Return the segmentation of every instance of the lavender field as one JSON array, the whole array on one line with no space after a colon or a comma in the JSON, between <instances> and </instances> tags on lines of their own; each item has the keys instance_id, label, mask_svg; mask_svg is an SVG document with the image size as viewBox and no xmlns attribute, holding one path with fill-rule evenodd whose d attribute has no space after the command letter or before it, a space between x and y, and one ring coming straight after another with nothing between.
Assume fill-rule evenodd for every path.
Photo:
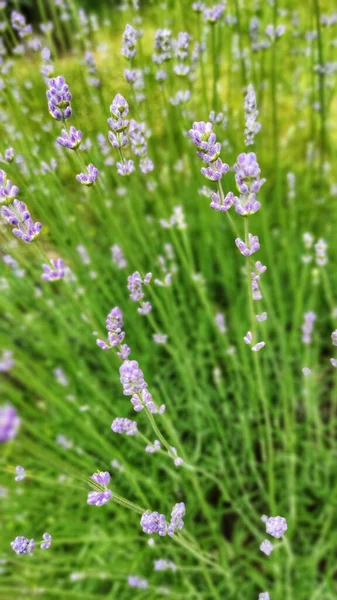
<instances>
[{"instance_id":1,"label":"lavender field","mask_svg":"<svg viewBox=\"0 0 337 600\"><path fill-rule=\"evenodd\" d=\"M337 600L337 8L333 0L221 0L216 4L186 0L39 0L32 2L0 1L0 600L34 599L125 600Z\"/></svg>"}]
</instances>

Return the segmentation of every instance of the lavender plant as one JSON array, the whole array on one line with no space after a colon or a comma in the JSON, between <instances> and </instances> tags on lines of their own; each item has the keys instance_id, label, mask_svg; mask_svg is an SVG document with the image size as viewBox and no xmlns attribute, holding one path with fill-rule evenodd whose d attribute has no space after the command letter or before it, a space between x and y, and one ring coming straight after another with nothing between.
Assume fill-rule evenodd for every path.
<instances>
[{"instance_id":1,"label":"lavender plant","mask_svg":"<svg viewBox=\"0 0 337 600\"><path fill-rule=\"evenodd\" d=\"M0 515L0 598L148 598L264 600L330 600L336 597L335 534L337 334L335 199L337 194L335 141L336 18L333 0L293 6L281 0L267 3L167 1L86 2L86 9L76 0L33 3L31 12L23 3L0 2L0 308Z\"/></svg>"}]
</instances>

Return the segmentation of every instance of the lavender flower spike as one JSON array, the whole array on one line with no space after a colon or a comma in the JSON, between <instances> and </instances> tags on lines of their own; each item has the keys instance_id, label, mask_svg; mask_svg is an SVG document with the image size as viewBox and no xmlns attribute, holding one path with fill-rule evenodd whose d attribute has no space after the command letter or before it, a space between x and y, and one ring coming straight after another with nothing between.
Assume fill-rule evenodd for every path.
<instances>
[{"instance_id":1,"label":"lavender flower spike","mask_svg":"<svg viewBox=\"0 0 337 600\"><path fill-rule=\"evenodd\" d=\"M17 434L21 421L17 414L15 409L10 403L6 403L0 406L0 442L6 442L15 438Z\"/></svg>"},{"instance_id":2,"label":"lavender flower spike","mask_svg":"<svg viewBox=\"0 0 337 600\"><path fill-rule=\"evenodd\" d=\"M33 241L39 234L41 230L41 223L37 222L36 223L31 219L30 214L25 203L15 199L11 205L2 207L1 214L6 221L11 225L17 225L12 229L12 233L17 237L21 238L24 242L29 243Z\"/></svg>"},{"instance_id":3,"label":"lavender flower spike","mask_svg":"<svg viewBox=\"0 0 337 600\"><path fill-rule=\"evenodd\" d=\"M157 532L161 536L165 536L167 532L167 524L166 520L165 515L161 514L157 512L146 511L142 516L140 522L143 532L151 535Z\"/></svg>"},{"instance_id":4,"label":"lavender flower spike","mask_svg":"<svg viewBox=\"0 0 337 600\"><path fill-rule=\"evenodd\" d=\"M137 576L129 575L127 580L130 587L141 589L147 589L148 587L148 581Z\"/></svg>"},{"instance_id":5,"label":"lavender flower spike","mask_svg":"<svg viewBox=\"0 0 337 600\"><path fill-rule=\"evenodd\" d=\"M96 483L105 487L109 485L110 479L110 473L108 472L96 472L98 473L94 473L91 477L92 480L96 482Z\"/></svg>"},{"instance_id":6,"label":"lavender flower spike","mask_svg":"<svg viewBox=\"0 0 337 600\"><path fill-rule=\"evenodd\" d=\"M16 466L15 473L16 473L15 480L17 482L21 481L25 478L26 474L24 467L20 466Z\"/></svg>"},{"instance_id":7,"label":"lavender flower spike","mask_svg":"<svg viewBox=\"0 0 337 600\"><path fill-rule=\"evenodd\" d=\"M111 490L107 490L103 491L97 492L92 491L88 493L87 502L90 505L101 506L105 504L111 499L112 495L112 494Z\"/></svg>"},{"instance_id":8,"label":"lavender flower spike","mask_svg":"<svg viewBox=\"0 0 337 600\"><path fill-rule=\"evenodd\" d=\"M76 179L83 185L90 186L95 182L98 176L98 169L91 163L90 163L87 168L87 173L81 173L76 175Z\"/></svg>"},{"instance_id":9,"label":"lavender flower spike","mask_svg":"<svg viewBox=\"0 0 337 600\"><path fill-rule=\"evenodd\" d=\"M202 167L201 172L206 178L212 181L219 181L222 177L222 176L228 172L229 168L227 164L222 162L222 161L219 157L215 162L211 162L207 167Z\"/></svg>"},{"instance_id":10,"label":"lavender flower spike","mask_svg":"<svg viewBox=\"0 0 337 600\"><path fill-rule=\"evenodd\" d=\"M62 130L61 136L57 138L57 142L61 145L69 149L74 150L78 149L81 143L82 139L82 132L78 130L73 126L70 126L69 132L65 129Z\"/></svg>"},{"instance_id":11,"label":"lavender flower spike","mask_svg":"<svg viewBox=\"0 0 337 600\"><path fill-rule=\"evenodd\" d=\"M56 281L63 278L65 274L64 264L64 260L60 259L51 259L52 268L46 264L42 264L44 272L41 277L46 281Z\"/></svg>"},{"instance_id":12,"label":"lavender flower spike","mask_svg":"<svg viewBox=\"0 0 337 600\"><path fill-rule=\"evenodd\" d=\"M27 553L32 553L35 547L35 543L34 539L29 539L23 536L18 536L11 542L11 546L15 553L19 555Z\"/></svg>"},{"instance_id":13,"label":"lavender flower spike","mask_svg":"<svg viewBox=\"0 0 337 600\"><path fill-rule=\"evenodd\" d=\"M52 537L49 533L45 532L42 537L44 541L40 544L40 547L42 550L46 550L50 548L52 541Z\"/></svg>"},{"instance_id":14,"label":"lavender flower spike","mask_svg":"<svg viewBox=\"0 0 337 600\"><path fill-rule=\"evenodd\" d=\"M243 241L239 238L236 238L235 243L242 255L249 257L260 249L259 239L258 236L255 236L250 233L249 232L249 236L248 245Z\"/></svg>"},{"instance_id":15,"label":"lavender flower spike","mask_svg":"<svg viewBox=\"0 0 337 600\"><path fill-rule=\"evenodd\" d=\"M107 472L97 472L92 475L91 478L99 487L99 491L92 491L88 493L87 503L91 505L101 506L105 504L110 500L113 495L110 489L106 489L110 481L110 474Z\"/></svg>"},{"instance_id":16,"label":"lavender flower spike","mask_svg":"<svg viewBox=\"0 0 337 600\"><path fill-rule=\"evenodd\" d=\"M260 593L259 596L258 600L271 600L270 596L268 592L263 592L265 593Z\"/></svg>"},{"instance_id":17,"label":"lavender flower spike","mask_svg":"<svg viewBox=\"0 0 337 600\"><path fill-rule=\"evenodd\" d=\"M144 379L143 373L139 366L137 361L133 360L124 360L119 370L120 374L120 380L123 386L123 391L124 395L129 395L131 396L136 393L140 392L144 389L147 388L147 384Z\"/></svg>"},{"instance_id":18,"label":"lavender flower spike","mask_svg":"<svg viewBox=\"0 0 337 600\"><path fill-rule=\"evenodd\" d=\"M48 101L48 109L51 116L57 120L63 120L67 119L71 116L72 112L70 103L72 96L63 76L57 76L57 77L49 79L48 83L49 87L46 93Z\"/></svg>"},{"instance_id":19,"label":"lavender flower spike","mask_svg":"<svg viewBox=\"0 0 337 600\"><path fill-rule=\"evenodd\" d=\"M261 552L262 552L268 556L271 554L274 549L274 547L269 540L265 539L261 544L259 548L260 548Z\"/></svg>"},{"instance_id":20,"label":"lavender flower spike","mask_svg":"<svg viewBox=\"0 0 337 600\"><path fill-rule=\"evenodd\" d=\"M282 537L288 528L286 519L282 517L278 516L274 517L270 517L265 521L266 525L266 532L270 535L278 539Z\"/></svg>"},{"instance_id":21,"label":"lavender flower spike","mask_svg":"<svg viewBox=\"0 0 337 600\"><path fill-rule=\"evenodd\" d=\"M171 515L171 520L167 532L169 536L173 536L176 529L180 530L182 529L184 525L183 518L186 512L185 505L182 501L181 503L176 503L172 510Z\"/></svg>"},{"instance_id":22,"label":"lavender flower spike","mask_svg":"<svg viewBox=\"0 0 337 600\"><path fill-rule=\"evenodd\" d=\"M138 430L137 424L136 422L126 418L116 418L112 423L111 427L112 431L116 433L130 435L130 436L135 435L137 434Z\"/></svg>"}]
</instances>

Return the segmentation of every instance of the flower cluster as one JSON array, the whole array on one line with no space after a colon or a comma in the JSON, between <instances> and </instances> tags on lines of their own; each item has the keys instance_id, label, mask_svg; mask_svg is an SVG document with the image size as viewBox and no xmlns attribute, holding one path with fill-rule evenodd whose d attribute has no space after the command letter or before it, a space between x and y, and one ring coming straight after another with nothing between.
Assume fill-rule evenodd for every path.
<instances>
[{"instance_id":1,"label":"flower cluster","mask_svg":"<svg viewBox=\"0 0 337 600\"><path fill-rule=\"evenodd\" d=\"M12 351L8 350L4 350L0 359L0 373L3 373L8 371L13 368L14 364L13 355ZM5 263L8 261L4 261ZM16 267L15 262L14 265ZM5 258L4 256L3 259Z\"/></svg>"},{"instance_id":2,"label":"flower cluster","mask_svg":"<svg viewBox=\"0 0 337 600\"><path fill-rule=\"evenodd\" d=\"M278 516L274 517L268 517L264 514L261 518L262 522L264 522L266 526L266 532L273 537L278 539L284 536L284 534L288 528L286 518Z\"/></svg>"},{"instance_id":3,"label":"flower cluster","mask_svg":"<svg viewBox=\"0 0 337 600\"><path fill-rule=\"evenodd\" d=\"M110 474L107 472L97 472L92 475L90 479L95 483L90 483L98 491L92 491L88 493L87 502L88 504L97 506L101 506L107 503L111 499L113 495L111 491L107 487L110 482Z\"/></svg>"},{"instance_id":4,"label":"flower cluster","mask_svg":"<svg viewBox=\"0 0 337 600\"><path fill-rule=\"evenodd\" d=\"M245 145L248 146L253 144L254 142L255 135L257 135L261 129L261 124L257 120L259 113L257 109L256 100L256 96L254 88L252 84L248 84L247 91L245 97L244 103L245 115L245 129L244 133L245 137Z\"/></svg>"},{"instance_id":5,"label":"flower cluster","mask_svg":"<svg viewBox=\"0 0 337 600\"><path fill-rule=\"evenodd\" d=\"M96 341L97 345L104 350L108 350L117 347L117 354L119 358L126 359L130 353L130 349L128 345L122 343L125 336L123 329L122 313L119 307L114 307L110 312L107 317L106 322L106 326L108 333L108 344L104 340L98 339Z\"/></svg>"},{"instance_id":6,"label":"flower cluster","mask_svg":"<svg viewBox=\"0 0 337 600\"><path fill-rule=\"evenodd\" d=\"M69 149L74 150L78 149L81 143L82 139L82 132L78 130L72 125L69 130L63 129L61 135L62 136L57 137L57 142L64 147Z\"/></svg>"},{"instance_id":7,"label":"flower cluster","mask_svg":"<svg viewBox=\"0 0 337 600\"><path fill-rule=\"evenodd\" d=\"M126 418L116 418L112 423L111 428L114 433L123 434L125 434L131 436L136 435L138 431L137 423L136 422Z\"/></svg>"},{"instance_id":8,"label":"flower cluster","mask_svg":"<svg viewBox=\"0 0 337 600\"><path fill-rule=\"evenodd\" d=\"M41 223L33 221L25 203L17 199L16 196L20 189L8 179L5 171L0 169L0 196L1 216L3 217L4 221L13 226L12 233L26 243L32 242L39 234L42 228Z\"/></svg>"},{"instance_id":9,"label":"flower cluster","mask_svg":"<svg viewBox=\"0 0 337 600\"><path fill-rule=\"evenodd\" d=\"M10 403L6 403L0 406L0 442L6 442L11 440L15 438L21 423L21 421L14 407Z\"/></svg>"},{"instance_id":10,"label":"flower cluster","mask_svg":"<svg viewBox=\"0 0 337 600\"><path fill-rule=\"evenodd\" d=\"M143 286L149 284L152 277L152 273L147 273L143 279L138 270L128 277L128 282L127 287L130 293L130 297L134 302L139 302L143 299L145 295L143 290ZM144 315L148 314L152 309L152 305L148 302L142 302L137 310L139 314Z\"/></svg>"},{"instance_id":11,"label":"flower cluster","mask_svg":"<svg viewBox=\"0 0 337 600\"><path fill-rule=\"evenodd\" d=\"M175 56L177 62L174 66L174 73L180 77L186 77L190 74L191 68L188 63L189 53L190 35L186 32L179 32L177 40L174 42Z\"/></svg>"},{"instance_id":12,"label":"flower cluster","mask_svg":"<svg viewBox=\"0 0 337 600\"><path fill-rule=\"evenodd\" d=\"M148 587L148 581L138 576L129 575L127 579L128 585L131 587L141 589L147 589Z\"/></svg>"},{"instance_id":13,"label":"flower cluster","mask_svg":"<svg viewBox=\"0 0 337 600\"><path fill-rule=\"evenodd\" d=\"M177 569L176 565L172 561L164 559L159 559L154 561L154 570L157 571L161 571L170 570L174 573Z\"/></svg>"},{"instance_id":14,"label":"flower cluster","mask_svg":"<svg viewBox=\"0 0 337 600\"><path fill-rule=\"evenodd\" d=\"M72 114L71 102L72 96L63 76L58 76L48 80L48 89L46 93L48 101L48 107L50 115L57 120L65 122ZM68 131L67 127L62 129L61 136L57 137L57 142L62 146L71 150L78 151L82 141L82 132L71 126ZM86 171L76 175L77 181L85 186L92 186L95 182L99 173L97 168L91 163L86 167Z\"/></svg>"},{"instance_id":15,"label":"flower cluster","mask_svg":"<svg viewBox=\"0 0 337 600\"><path fill-rule=\"evenodd\" d=\"M70 102L72 98L72 94L71 94L63 76L58 76L48 80L48 89L46 93L48 104L49 114L55 119L64 121L72 116L72 111Z\"/></svg>"},{"instance_id":16,"label":"flower cluster","mask_svg":"<svg viewBox=\"0 0 337 600\"><path fill-rule=\"evenodd\" d=\"M220 18L224 12L225 8L225 4L217 4L212 7L204 9L204 17L206 21L212 25L214 25Z\"/></svg>"},{"instance_id":17,"label":"flower cluster","mask_svg":"<svg viewBox=\"0 0 337 600\"><path fill-rule=\"evenodd\" d=\"M254 152L242 153L237 157L237 161L234 166L235 174L235 179L238 190L240 194L239 198L234 197L233 202L236 212L243 216L254 214L260 209L261 205L256 198L256 193L259 192L266 179L260 179L261 171Z\"/></svg>"},{"instance_id":18,"label":"flower cluster","mask_svg":"<svg viewBox=\"0 0 337 600\"><path fill-rule=\"evenodd\" d=\"M242 240L238 238L235 239L235 243L242 255L246 257L249 257L260 249L259 239L258 236L255 236L250 233L248 235L248 241L247 243Z\"/></svg>"},{"instance_id":19,"label":"flower cluster","mask_svg":"<svg viewBox=\"0 0 337 600\"><path fill-rule=\"evenodd\" d=\"M116 265L118 269L122 269L126 268L127 264L127 262L120 246L116 244L114 244L111 248L112 259L112 263Z\"/></svg>"},{"instance_id":20,"label":"flower cluster","mask_svg":"<svg viewBox=\"0 0 337 600\"><path fill-rule=\"evenodd\" d=\"M166 521L165 515L157 512L146 511L142 516L140 522L143 532L151 535L157 532L160 536L164 536L168 535L172 537L176 530L181 530L184 525L183 518L185 514L185 503L178 503L174 505L171 514L171 518L169 522Z\"/></svg>"},{"instance_id":21,"label":"flower cluster","mask_svg":"<svg viewBox=\"0 0 337 600\"><path fill-rule=\"evenodd\" d=\"M229 171L229 166L220 159L221 145L220 143L216 141L216 135L213 131L213 126L211 122L205 122L194 122L192 127L189 131L188 134L194 144L197 148L197 155L209 166L201 168L201 173L208 179L212 181L219 181L225 173Z\"/></svg>"},{"instance_id":22,"label":"flower cluster","mask_svg":"<svg viewBox=\"0 0 337 600\"><path fill-rule=\"evenodd\" d=\"M30 554L35 550L36 544L34 539L29 539L24 536L18 536L11 542L11 546L15 553L19 555L26 554ZM42 541L40 543L40 548L43 550L49 549L52 543L52 537L49 533L45 532L42 537Z\"/></svg>"},{"instance_id":23,"label":"flower cluster","mask_svg":"<svg viewBox=\"0 0 337 600\"><path fill-rule=\"evenodd\" d=\"M168 29L158 29L155 34L154 41L154 48L155 52L152 56L153 62L158 65L162 65L164 62L169 61L172 57L173 44L172 41L172 32Z\"/></svg>"},{"instance_id":24,"label":"flower cluster","mask_svg":"<svg viewBox=\"0 0 337 600\"><path fill-rule=\"evenodd\" d=\"M331 335L332 344L333 346L337 346L337 330L334 330ZM333 367L337 368L337 359L334 358L330 358L330 362Z\"/></svg>"},{"instance_id":25,"label":"flower cluster","mask_svg":"<svg viewBox=\"0 0 337 600\"><path fill-rule=\"evenodd\" d=\"M122 39L122 48L121 53L129 60L133 59L136 56L137 52L136 46L137 40L140 36L140 32L136 30L133 26L127 24L124 31Z\"/></svg>"},{"instance_id":26,"label":"flower cluster","mask_svg":"<svg viewBox=\"0 0 337 600\"><path fill-rule=\"evenodd\" d=\"M129 106L126 100L121 94L117 94L114 98L110 107L110 116L108 123L111 129L108 133L108 138L111 145L118 150L121 159L117 164L117 170L118 174L123 176L130 175L135 169L134 160L125 158L123 152L124 147L130 143L131 149L134 154L140 158L139 166L141 171L146 174L153 170L154 167L152 162L147 155L147 138L150 134L144 123L140 123L133 119L129 121L127 118L129 111Z\"/></svg>"},{"instance_id":27,"label":"flower cluster","mask_svg":"<svg viewBox=\"0 0 337 600\"><path fill-rule=\"evenodd\" d=\"M15 481L18 482L23 480L26 476L26 472L23 466L16 466L15 471L16 475L15 476Z\"/></svg>"},{"instance_id":28,"label":"flower cluster","mask_svg":"<svg viewBox=\"0 0 337 600\"><path fill-rule=\"evenodd\" d=\"M311 311L304 313L304 322L301 328L302 330L302 342L305 344L310 344L311 342L311 338L313 331L313 327L315 320L316 322L317 317L315 313Z\"/></svg>"},{"instance_id":29,"label":"flower cluster","mask_svg":"<svg viewBox=\"0 0 337 600\"><path fill-rule=\"evenodd\" d=\"M32 25L28 24L27 26L26 21L24 15L23 15L17 11L13 10L11 14L11 22L12 28L16 31L20 38L23 38L28 36L32 34Z\"/></svg>"},{"instance_id":30,"label":"flower cluster","mask_svg":"<svg viewBox=\"0 0 337 600\"><path fill-rule=\"evenodd\" d=\"M65 272L65 268L63 259L60 258L56 259L51 259L50 262L51 266L48 264L42 264L43 270L42 279L46 281L51 282L59 280L64 278Z\"/></svg>"}]
</instances>

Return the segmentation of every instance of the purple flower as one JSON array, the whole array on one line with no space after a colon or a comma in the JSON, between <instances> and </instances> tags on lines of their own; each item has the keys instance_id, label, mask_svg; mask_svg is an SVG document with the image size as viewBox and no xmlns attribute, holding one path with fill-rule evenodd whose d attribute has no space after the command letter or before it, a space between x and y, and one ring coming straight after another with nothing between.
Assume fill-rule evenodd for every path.
<instances>
[{"instance_id":1,"label":"purple flower","mask_svg":"<svg viewBox=\"0 0 337 600\"><path fill-rule=\"evenodd\" d=\"M137 576L135 576L129 575L127 579L128 583L129 586L135 588L142 589L146 589L148 588L148 584L147 580L141 578Z\"/></svg>"},{"instance_id":2,"label":"purple flower","mask_svg":"<svg viewBox=\"0 0 337 600\"><path fill-rule=\"evenodd\" d=\"M211 163L206 167L201 168L201 173L208 179L212 181L219 181L225 173L227 173L230 167L225 163L223 163L219 157L216 161Z\"/></svg>"},{"instance_id":3,"label":"purple flower","mask_svg":"<svg viewBox=\"0 0 337 600\"><path fill-rule=\"evenodd\" d=\"M210 207L215 210L221 211L222 212L226 212L230 209L233 204L234 198L234 194L231 192L227 193L226 197L221 198L220 194L216 192L212 192L211 195L211 200Z\"/></svg>"},{"instance_id":4,"label":"purple flower","mask_svg":"<svg viewBox=\"0 0 337 600\"><path fill-rule=\"evenodd\" d=\"M156 333L158 334L153 334L153 339L156 344L166 344L168 337L167 335L163 334Z\"/></svg>"},{"instance_id":5,"label":"purple flower","mask_svg":"<svg viewBox=\"0 0 337 600\"><path fill-rule=\"evenodd\" d=\"M24 16L18 12L14 10L11 14L11 20L12 28L18 33L19 37L23 38L31 34L32 34L32 26L26 24L26 21Z\"/></svg>"},{"instance_id":6,"label":"purple flower","mask_svg":"<svg viewBox=\"0 0 337 600\"><path fill-rule=\"evenodd\" d=\"M87 502L88 504L97 506L101 506L105 504L112 498L112 494L111 490L107 490L103 491L97 492L92 491L88 493Z\"/></svg>"},{"instance_id":7,"label":"purple flower","mask_svg":"<svg viewBox=\"0 0 337 600\"><path fill-rule=\"evenodd\" d=\"M34 539L29 539L23 536L18 536L11 542L11 546L15 552L19 555L27 553L32 553L35 547L35 543Z\"/></svg>"},{"instance_id":8,"label":"purple flower","mask_svg":"<svg viewBox=\"0 0 337 600\"><path fill-rule=\"evenodd\" d=\"M12 229L12 233L17 237L21 238L23 241L28 243L33 241L39 234L41 230L41 223L37 222L36 223L31 219L30 214L25 203L15 199L11 205L2 207L1 213L3 217L10 225L14 225L17 226Z\"/></svg>"},{"instance_id":9,"label":"purple flower","mask_svg":"<svg viewBox=\"0 0 337 600\"><path fill-rule=\"evenodd\" d=\"M40 548L43 550L45 550L49 549L52 543L52 537L49 533L45 532L42 537L44 541L40 544Z\"/></svg>"},{"instance_id":10,"label":"purple flower","mask_svg":"<svg viewBox=\"0 0 337 600\"><path fill-rule=\"evenodd\" d=\"M244 105L245 111L245 142L246 146L253 145L255 136L261 129L261 124L257 120L259 114L257 109L256 100L256 96L254 88L252 84L248 84L247 91L245 97Z\"/></svg>"},{"instance_id":11,"label":"purple flower","mask_svg":"<svg viewBox=\"0 0 337 600\"><path fill-rule=\"evenodd\" d=\"M177 451L175 447L171 447L171 449L172 450L168 451L168 455L172 458L175 465L176 466L181 466L183 463L184 462L182 458L177 455Z\"/></svg>"},{"instance_id":12,"label":"purple flower","mask_svg":"<svg viewBox=\"0 0 337 600\"><path fill-rule=\"evenodd\" d=\"M153 171L154 169L154 165L152 160L148 157L145 157L141 159L139 163L139 167L143 174L148 174L148 173Z\"/></svg>"},{"instance_id":13,"label":"purple flower","mask_svg":"<svg viewBox=\"0 0 337 600\"><path fill-rule=\"evenodd\" d=\"M6 173L0 168L0 205L6 205L12 203L19 191L19 188L10 181L7 177Z\"/></svg>"},{"instance_id":14,"label":"purple flower","mask_svg":"<svg viewBox=\"0 0 337 600\"><path fill-rule=\"evenodd\" d=\"M206 21L213 25L214 24L219 20L223 13L226 7L222 4L218 4L210 8L206 8L204 11L204 17Z\"/></svg>"},{"instance_id":15,"label":"purple flower","mask_svg":"<svg viewBox=\"0 0 337 600\"><path fill-rule=\"evenodd\" d=\"M206 6L203 2L197 1L199 2L194 2L192 5L192 10L194 10L196 12L200 12L200 13L205 11Z\"/></svg>"},{"instance_id":16,"label":"purple flower","mask_svg":"<svg viewBox=\"0 0 337 600\"><path fill-rule=\"evenodd\" d=\"M316 314L314 312L310 311L304 314L304 323L302 326L302 342L306 344L310 344L311 342L311 338L313 331L313 327L314 323L317 318Z\"/></svg>"},{"instance_id":17,"label":"purple flower","mask_svg":"<svg viewBox=\"0 0 337 600\"><path fill-rule=\"evenodd\" d=\"M138 302L144 297L144 293L142 287L145 283L147 286L150 282L152 274L150 273L146 274L143 280L138 270L128 277L128 283L127 287L130 292L130 298L134 301Z\"/></svg>"},{"instance_id":18,"label":"purple flower","mask_svg":"<svg viewBox=\"0 0 337 600\"><path fill-rule=\"evenodd\" d=\"M265 539L261 544L259 548L260 548L261 552L262 552L268 556L271 554L274 548L273 544L271 544L269 540Z\"/></svg>"},{"instance_id":19,"label":"purple flower","mask_svg":"<svg viewBox=\"0 0 337 600\"><path fill-rule=\"evenodd\" d=\"M131 401L135 411L139 412L145 408L153 414L162 414L165 410L165 405L161 405L159 410L156 405L153 401L152 396L147 389L143 389L140 393L137 393L132 396Z\"/></svg>"},{"instance_id":20,"label":"purple flower","mask_svg":"<svg viewBox=\"0 0 337 600\"><path fill-rule=\"evenodd\" d=\"M66 129L62 129L61 136L57 138L57 142L61 145L69 149L76 150L80 146L82 138L82 131L77 130L74 126L70 126L69 133Z\"/></svg>"},{"instance_id":21,"label":"purple flower","mask_svg":"<svg viewBox=\"0 0 337 600\"><path fill-rule=\"evenodd\" d=\"M5 150L5 159L7 163L12 163L14 159L14 154L15 156L14 149L11 147Z\"/></svg>"},{"instance_id":22,"label":"purple flower","mask_svg":"<svg viewBox=\"0 0 337 600\"><path fill-rule=\"evenodd\" d=\"M337 329L333 331L331 335L332 344L335 346L337 346Z\"/></svg>"},{"instance_id":23,"label":"purple flower","mask_svg":"<svg viewBox=\"0 0 337 600\"><path fill-rule=\"evenodd\" d=\"M12 357L13 355L12 351L6 350L4 350L1 357L0 364L0 373L3 373L9 371L15 365L14 361ZM4 262L11 265L14 271L17 267L17 265L16 260L13 264L8 261L4 259L7 258L6 254L3 258Z\"/></svg>"},{"instance_id":24,"label":"purple flower","mask_svg":"<svg viewBox=\"0 0 337 600\"><path fill-rule=\"evenodd\" d=\"M270 535L274 537L279 539L283 536L287 529L287 522L285 518L278 516L272 517L267 518L263 517L262 518L266 525L266 532Z\"/></svg>"},{"instance_id":25,"label":"purple flower","mask_svg":"<svg viewBox=\"0 0 337 600\"><path fill-rule=\"evenodd\" d=\"M112 258L112 262L116 265L118 269L123 269L127 266L127 262L122 251L122 250L119 245L116 244L111 247Z\"/></svg>"},{"instance_id":26,"label":"purple flower","mask_svg":"<svg viewBox=\"0 0 337 600\"><path fill-rule=\"evenodd\" d=\"M105 487L109 485L110 479L110 473L108 472L96 472L98 473L94 473L91 477L92 480L96 482L96 483Z\"/></svg>"},{"instance_id":27,"label":"purple flower","mask_svg":"<svg viewBox=\"0 0 337 600\"><path fill-rule=\"evenodd\" d=\"M157 452L161 449L161 444L159 440L154 440L153 444L149 444L145 447L145 451L148 453L152 453L150 454Z\"/></svg>"},{"instance_id":28,"label":"purple flower","mask_svg":"<svg viewBox=\"0 0 337 600\"><path fill-rule=\"evenodd\" d=\"M117 171L119 175L123 176L127 176L131 174L131 173L135 171L134 161L130 159L128 160L124 159L124 160L117 163Z\"/></svg>"},{"instance_id":29,"label":"purple flower","mask_svg":"<svg viewBox=\"0 0 337 600\"><path fill-rule=\"evenodd\" d=\"M164 559L159 559L154 561L154 570L157 571L161 571L170 570L174 572L178 569L177 568L176 566L172 561Z\"/></svg>"},{"instance_id":30,"label":"purple flower","mask_svg":"<svg viewBox=\"0 0 337 600\"><path fill-rule=\"evenodd\" d=\"M64 263L63 259L51 259L50 261L52 266L45 264L42 265L44 272L41 277L46 281L55 281L63 278L65 274Z\"/></svg>"},{"instance_id":31,"label":"purple flower","mask_svg":"<svg viewBox=\"0 0 337 600\"><path fill-rule=\"evenodd\" d=\"M251 349L253 352L257 352L264 348L265 347L265 343L266 342L262 341L254 345Z\"/></svg>"},{"instance_id":32,"label":"purple flower","mask_svg":"<svg viewBox=\"0 0 337 600\"><path fill-rule=\"evenodd\" d=\"M235 243L242 255L246 256L247 257L258 251L260 248L259 240L258 236L255 236L250 233L249 234L249 238L248 245L243 241L239 238L236 238Z\"/></svg>"},{"instance_id":33,"label":"purple flower","mask_svg":"<svg viewBox=\"0 0 337 600\"><path fill-rule=\"evenodd\" d=\"M267 592L263 592L265 593L260 593L259 595L259 599L257 600L271 600L270 597L269 593Z\"/></svg>"},{"instance_id":34,"label":"purple flower","mask_svg":"<svg viewBox=\"0 0 337 600\"><path fill-rule=\"evenodd\" d=\"M121 53L129 60L135 57L137 53L136 46L137 37L139 37L139 33L131 25L127 24L124 31L122 41L122 48Z\"/></svg>"},{"instance_id":35,"label":"purple flower","mask_svg":"<svg viewBox=\"0 0 337 600\"><path fill-rule=\"evenodd\" d=\"M15 471L16 474L15 479L16 482L22 481L25 478L26 474L24 467L20 466L16 466Z\"/></svg>"},{"instance_id":36,"label":"purple flower","mask_svg":"<svg viewBox=\"0 0 337 600\"><path fill-rule=\"evenodd\" d=\"M21 421L17 414L15 409L10 403L6 403L0 406L0 442L6 442L15 438L17 434Z\"/></svg>"},{"instance_id":37,"label":"purple flower","mask_svg":"<svg viewBox=\"0 0 337 600\"><path fill-rule=\"evenodd\" d=\"M48 106L49 112L54 119L61 120L67 119L71 116L72 112L70 103L72 96L63 76L57 76L57 77L49 79L48 83L49 87L46 93L48 101Z\"/></svg>"},{"instance_id":38,"label":"purple flower","mask_svg":"<svg viewBox=\"0 0 337 600\"><path fill-rule=\"evenodd\" d=\"M76 174L76 178L82 185L91 186L95 182L98 176L98 169L91 163L90 163L87 168L87 173L81 173L77 175Z\"/></svg>"},{"instance_id":39,"label":"purple flower","mask_svg":"<svg viewBox=\"0 0 337 600\"><path fill-rule=\"evenodd\" d=\"M182 501L181 503L176 503L172 510L171 515L171 519L167 532L169 536L173 536L176 529L180 530L182 529L184 525L183 518L186 512L185 505Z\"/></svg>"},{"instance_id":40,"label":"purple flower","mask_svg":"<svg viewBox=\"0 0 337 600\"><path fill-rule=\"evenodd\" d=\"M146 511L141 518L140 524L144 533L151 535L157 532L161 536L165 536L167 532L167 524L166 520L165 515L161 514L157 512Z\"/></svg>"},{"instance_id":41,"label":"purple flower","mask_svg":"<svg viewBox=\"0 0 337 600\"><path fill-rule=\"evenodd\" d=\"M136 422L126 418L116 418L112 423L111 428L113 432L120 434L124 434L132 436L137 434L138 430L137 424Z\"/></svg>"},{"instance_id":42,"label":"purple flower","mask_svg":"<svg viewBox=\"0 0 337 600\"><path fill-rule=\"evenodd\" d=\"M147 388L147 384L144 379L143 373L138 364L137 360L124 360L119 370L120 374L120 380L123 386L123 391L124 395L132 395L142 391L142 390Z\"/></svg>"},{"instance_id":43,"label":"purple flower","mask_svg":"<svg viewBox=\"0 0 337 600\"><path fill-rule=\"evenodd\" d=\"M138 307L137 312L143 316L149 314L149 311L150 313L152 309L152 305L149 303L151 302L142 302L140 305L140 307Z\"/></svg>"},{"instance_id":44,"label":"purple flower","mask_svg":"<svg viewBox=\"0 0 337 600\"><path fill-rule=\"evenodd\" d=\"M234 203L235 209L237 213L243 216L256 213L260 209L261 205L256 199L256 193L259 191L266 180L264 179L260 179L260 168L257 162L255 153L249 152L251 153L242 153L237 157L237 161L234 166L236 183L240 194L240 198L234 197Z\"/></svg>"},{"instance_id":45,"label":"purple flower","mask_svg":"<svg viewBox=\"0 0 337 600\"><path fill-rule=\"evenodd\" d=\"M152 57L153 62L160 65L172 58L172 32L168 29L158 29L155 34L154 42L154 46L155 52Z\"/></svg>"},{"instance_id":46,"label":"purple flower","mask_svg":"<svg viewBox=\"0 0 337 600\"><path fill-rule=\"evenodd\" d=\"M118 93L114 98L110 106L110 110L111 118L108 119L108 123L111 128L116 132L120 132L125 130L129 123L125 118L128 114L129 110L128 104L126 100L122 95Z\"/></svg>"}]
</instances>

